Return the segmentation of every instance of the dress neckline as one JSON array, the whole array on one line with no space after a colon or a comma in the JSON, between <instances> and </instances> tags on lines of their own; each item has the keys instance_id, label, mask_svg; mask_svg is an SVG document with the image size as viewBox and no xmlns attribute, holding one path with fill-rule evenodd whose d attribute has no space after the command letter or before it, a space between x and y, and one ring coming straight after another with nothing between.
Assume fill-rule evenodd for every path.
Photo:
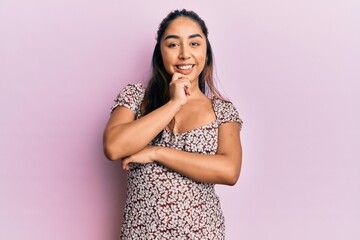
<instances>
[{"instance_id":1,"label":"dress neckline","mask_svg":"<svg viewBox=\"0 0 360 240\"><path fill-rule=\"evenodd\" d=\"M208 123L196 128L183 132L179 133L173 132L169 129L166 127L164 130L171 134L179 136L185 135L190 133L198 131L204 128L206 128L217 123L217 119L213 121L209 123Z\"/></svg>"},{"instance_id":2,"label":"dress neckline","mask_svg":"<svg viewBox=\"0 0 360 240\"><path fill-rule=\"evenodd\" d=\"M216 100L220 100L221 99L215 96L212 96L210 99L212 104L212 108L215 115L215 120L211 122L204 124L198 127L184 132L178 133L172 131L167 127L164 128L164 131L166 131L170 134L177 135L175 136L180 136L185 135L190 133L195 132L202 129L218 123L219 120L217 110L216 104ZM146 88L143 83L138 83L145 93Z\"/></svg>"},{"instance_id":3,"label":"dress neckline","mask_svg":"<svg viewBox=\"0 0 360 240\"><path fill-rule=\"evenodd\" d=\"M212 108L215 115L215 120L212 120L214 121L202 125L193 129L188 130L188 131L177 133L172 131L167 127L164 128L164 130L171 134L179 136L188 134L192 132L195 132L202 129L210 126L213 125L218 122L218 116L216 110L215 104L215 100L218 99L214 96L210 99L212 103Z\"/></svg>"}]
</instances>

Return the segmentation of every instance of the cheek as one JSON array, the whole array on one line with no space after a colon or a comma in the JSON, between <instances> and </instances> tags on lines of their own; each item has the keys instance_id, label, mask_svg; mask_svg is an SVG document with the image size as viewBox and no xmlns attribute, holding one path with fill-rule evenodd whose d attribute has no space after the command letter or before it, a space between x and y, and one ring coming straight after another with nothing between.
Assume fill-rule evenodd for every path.
<instances>
[{"instance_id":1,"label":"cheek","mask_svg":"<svg viewBox=\"0 0 360 240\"><path fill-rule=\"evenodd\" d=\"M207 51L206 47L204 48L202 48L201 51L198 52L197 57L200 63L201 61L201 64L205 64Z\"/></svg>"},{"instance_id":2,"label":"cheek","mask_svg":"<svg viewBox=\"0 0 360 240\"><path fill-rule=\"evenodd\" d=\"M172 67L172 64L171 57L167 51L161 51L161 54L164 67L167 73L171 75L175 72L174 71Z\"/></svg>"},{"instance_id":3,"label":"cheek","mask_svg":"<svg viewBox=\"0 0 360 240\"><path fill-rule=\"evenodd\" d=\"M172 58L171 53L170 55L168 51L162 51L162 59L165 67L169 65L171 65L172 61Z\"/></svg>"},{"instance_id":4,"label":"cheek","mask_svg":"<svg viewBox=\"0 0 360 240\"><path fill-rule=\"evenodd\" d=\"M206 51L199 53L198 57L197 57L199 65L204 66L206 62Z\"/></svg>"}]
</instances>

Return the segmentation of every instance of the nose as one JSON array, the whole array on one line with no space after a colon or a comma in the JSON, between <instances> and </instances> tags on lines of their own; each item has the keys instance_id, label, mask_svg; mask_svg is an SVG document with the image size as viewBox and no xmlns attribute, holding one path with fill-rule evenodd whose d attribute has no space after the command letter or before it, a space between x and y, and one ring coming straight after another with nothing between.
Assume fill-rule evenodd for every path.
<instances>
[{"instance_id":1,"label":"nose","mask_svg":"<svg viewBox=\"0 0 360 240\"><path fill-rule=\"evenodd\" d=\"M179 54L179 59L181 60L185 60L190 58L191 54L190 55L190 50L188 46L183 46L185 45L181 46Z\"/></svg>"}]
</instances>

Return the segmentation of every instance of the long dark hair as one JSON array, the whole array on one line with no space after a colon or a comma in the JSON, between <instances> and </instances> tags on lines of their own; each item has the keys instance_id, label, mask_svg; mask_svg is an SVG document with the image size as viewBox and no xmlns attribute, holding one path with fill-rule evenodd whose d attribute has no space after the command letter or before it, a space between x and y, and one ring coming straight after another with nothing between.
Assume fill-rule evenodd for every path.
<instances>
[{"instance_id":1,"label":"long dark hair","mask_svg":"<svg viewBox=\"0 0 360 240\"><path fill-rule=\"evenodd\" d=\"M152 58L152 75L148 83L145 93L141 108L141 111L143 116L162 106L169 101L170 97L169 88L171 77L165 69L162 58L160 47L161 40L166 29L172 21L179 17L187 17L198 23L203 33L206 37L207 51L207 59L203 70L199 76L199 88L205 95L208 89L211 94L222 99L223 98L215 86L213 80L213 74L214 62L211 45L208 39L208 30L203 20L194 12L185 9L181 10L176 10L169 13L160 24L157 32L156 43Z\"/></svg>"}]
</instances>

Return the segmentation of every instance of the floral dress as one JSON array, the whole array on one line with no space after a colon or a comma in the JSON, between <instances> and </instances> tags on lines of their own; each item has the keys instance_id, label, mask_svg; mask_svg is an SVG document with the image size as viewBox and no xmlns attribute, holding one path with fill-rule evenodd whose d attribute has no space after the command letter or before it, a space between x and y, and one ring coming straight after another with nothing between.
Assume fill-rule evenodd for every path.
<instances>
[{"instance_id":1,"label":"floral dress","mask_svg":"<svg viewBox=\"0 0 360 240\"><path fill-rule=\"evenodd\" d=\"M154 162L146 164L132 164L128 173L128 179L127 198L124 213L124 222L122 227L120 239L132 240L171 239L181 240L190 239L224 239L225 232L224 217L220 205L219 199L215 192L214 184L198 182L188 178L158 163ZM218 146L218 129L221 124L227 122L237 122L242 126L242 121L232 103L213 97L212 104L217 119L213 122L186 132L177 134L164 129L161 139L150 144L196 153L207 154L216 154ZM140 106L144 96L145 88L140 84L128 84L119 94L115 100L111 111L121 105L134 111L137 119L141 117Z\"/></svg>"}]
</instances>

